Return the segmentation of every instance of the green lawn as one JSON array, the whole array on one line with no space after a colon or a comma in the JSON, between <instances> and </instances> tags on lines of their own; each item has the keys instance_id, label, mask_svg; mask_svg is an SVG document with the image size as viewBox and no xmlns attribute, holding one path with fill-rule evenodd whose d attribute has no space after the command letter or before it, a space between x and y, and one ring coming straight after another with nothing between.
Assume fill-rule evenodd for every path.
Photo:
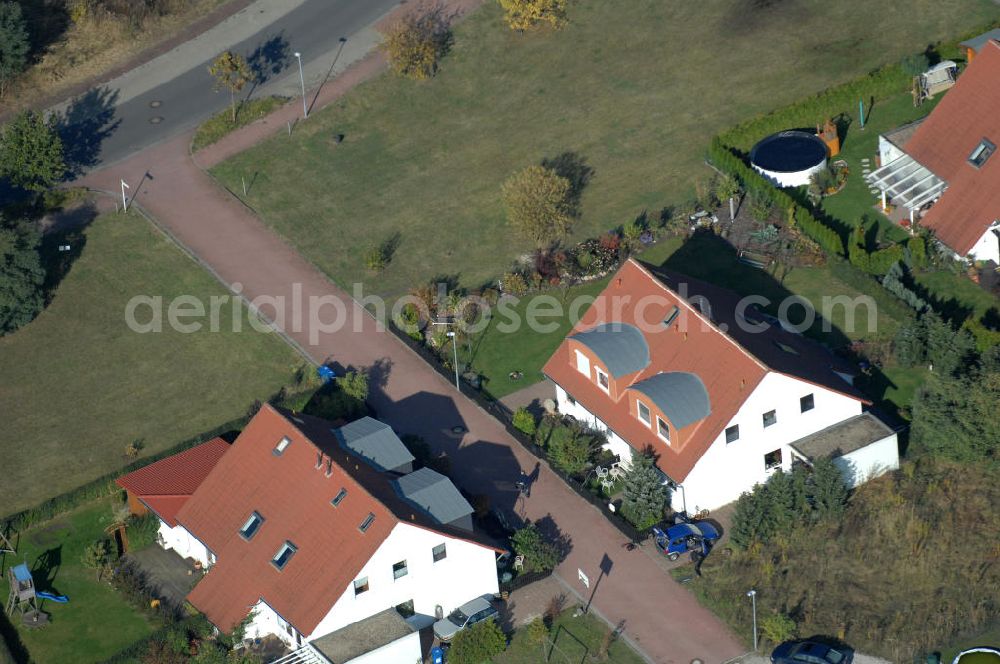
<instances>
[{"instance_id":1,"label":"green lawn","mask_svg":"<svg viewBox=\"0 0 1000 664\"><path fill-rule=\"evenodd\" d=\"M941 660L942 664L951 664L958 653L966 649L978 646L991 646L995 648L1000 648L1000 625L972 638L961 640L941 649Z\"/></svg>"},{"instance_id":2,"label":"green lawn","mask_svg":"<svg viewBox=\"0 0 1000 664\"><path fill-rule=\"evenodd\" d=\"M537 664L541 662L550 662L554 664L575 664L590 661L589 656L596 654L605 636L611 629L591 614L573 617L573 608L561 614L553 623L550 633L550 644L543 653L541 645L529 642L525 629L519 629L515 634L506 652L493 659L494 664ZM608 658L599 660L613 664L641 664L644 660L624 642L618 640L611 644L608 653Z\"/></svg>"},{"instance_id":3,"label":"green lawn","mask_svg":"<svg viewBox=\"0 0 1000 664\"><path fill-rule=\"evenodd\" d=\"M104 582L98 583L94 571L83 566L80 559L86 546L105 537L104 530L112 521L111 500L105 499L88 504L36 528L19 533L13 540L19 545L16 555L6 554L4 561L4 574L11 565L26 561L31 570L37 589L68 596L70 602L63 604L44 599L40 608L51 616L51 624L42 629L32 631L19 626L16 633L35 664L89 663L103 660L130 644L148 635L154 627L146 618L131 607L120 594ZM6 601L9 585L4 581L0 586L0 596Z\"/></svg>"},{"instance_id":4,"label":"green lawn","mask_svg":"<svg viewBox=\"0 0 1000 664\"><path fill-rule=\"evenodd\" d=\"M594 170L582 194L582 216L573 233L575 240L621 224L647 209L653 214L690 196L695 179L708 176L702 157L711 136L745 118L789 103L995 18L998 8L988 0L917 0L908 4L860 2L792 4L725 0L697 3L642 1L619 3L582 0L571 5L569 26L557 33L519 35L503 27L498 6L489 2L456 27L455 44L435 79L421 83L383 75L300 125L292 137L278 136L220 165L213 172L233 191L241 191L241 177L255 181L247 200L270 225L341 285L364 280L373 291L396 295L435 275L456 275L466 287L491 281L530 247L509 237L500 201L500 185L513 171L570 152ZM398 236L399 246L386 270L374 276L364 268L364 249ZM347 137L340 145L332 139L341 132Z\"/></svg>"},{"instance_id":5,"label":"green lawn","mask_svg":"<svg viewBox=\"0 0 1000 664\"><path fill-rule=\"evenodd\" d=\"M176 295L191 294L206 302L210 296L223 294L223 288L205 271L137 216L102 216L85 230L85 239L73 244L83 252L61 283L50 306L32 323L0 341L0 403L4 404L4 434L0 446L4 479L0 487L0 513L11 513L75 487L125 464L124 450L132 440L143 439L145 453L154 453L243 414L254 399L266 399L292 380L292 369L303 361L278 337L252 331L244 320L242 333L204 331L188 334L170 331L165 314L163 333L137 334L125 325L126 302L135 295L163 296L165 304Z\"/></svg>"}]
</instances>

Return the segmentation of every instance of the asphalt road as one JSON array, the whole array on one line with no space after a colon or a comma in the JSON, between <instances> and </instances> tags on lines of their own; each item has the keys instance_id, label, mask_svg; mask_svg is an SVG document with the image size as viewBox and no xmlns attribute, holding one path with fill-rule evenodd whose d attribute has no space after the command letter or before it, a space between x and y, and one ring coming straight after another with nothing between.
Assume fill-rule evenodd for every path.
<instances>
[{"instance_id":1,"label":"asphalt road","mask_svg":"<svg viewBox=\"0 0 1000 664\"><path fill-rule=\"evenodd\" d=\"M81 173L117 161L193 126L228 106L230 100L228 92L215 92L213 79L207 71L209 60L201 60L174 78L119 105L114 104L115 94L114 83L90 91L67 109L63 135L71 158ZM305 67L322 65L324 71L332 62L316 62L319 58L332 61L343 37L350 43L353 36L365 29L398 4L398 0L307 0L279 19L229 49L243 54L258 73L259 81L253 89L249 86L240 94L256 96L291 76L298 82L298 66L293 52L301 51ZM227 47L220 44L219 52Z\"/></svg>"}]
</instances>

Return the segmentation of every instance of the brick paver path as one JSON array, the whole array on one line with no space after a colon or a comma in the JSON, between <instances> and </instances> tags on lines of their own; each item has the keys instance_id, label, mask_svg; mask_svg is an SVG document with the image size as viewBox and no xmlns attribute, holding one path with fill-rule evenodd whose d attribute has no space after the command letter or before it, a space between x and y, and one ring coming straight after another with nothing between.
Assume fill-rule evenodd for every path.
<instances>
[{"instance_id":1,"label":"brick paver path","mask_svg":"<svg viewBox=\"0 0 1000 664\"><path fill-rule=\"evenodd\" d=\"M136 189L136 202L227 285L240 284L246 297L275 296L306 301L313 296L335 296L343 303L347 324L337 332L318 333L318 326L287 326L283 331L318 362L331 358L344 366L373 367L372 405L399 433L417 433L451 458L454 478L471 493L489 494L493 505L545 523L568 537L572 547L557 571L565 581L588 593L577 580L579 568L590 577L594 607L611 622L625 621L625 633L655 662L685 664L696 658L709 663L726 661L745 651L728 629L685 590L666 576L653 559L640 550L626 551L626 539L594 508L571 491L543 463L529 499L519 501L514 482L523 470L530 473L538 461L518 444L497 421L464 396L389 332L377 330L373 319L322 274L198 168L188 153L190 135L183 135L146 150L106 170L90 174L82 183L107 192L117 192L122 176ZM287 118L297 115L294 103L264 123L257 123L196 157L204 167L284 127ZM382 67L378 56L360 62L323 89L318 108ZM611 572L599 580L601 560ZM220 382L205 389L226 389L223 376ZM326 310L325 321L334 319L333 307ZM465 433L453 434L453 426L464 426Z\"/></svg>"}]
</instances>

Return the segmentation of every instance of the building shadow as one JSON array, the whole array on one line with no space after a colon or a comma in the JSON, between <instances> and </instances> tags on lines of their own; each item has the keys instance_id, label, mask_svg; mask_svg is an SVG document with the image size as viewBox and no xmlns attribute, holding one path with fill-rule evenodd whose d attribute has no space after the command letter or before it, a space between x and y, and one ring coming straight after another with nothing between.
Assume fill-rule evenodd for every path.
<instances>
[{"instance_id":1,"label":"building shadow","mask_svg":"<svg viewBox=\"0 0 1000 664\"><path fill-rule=\"evenodd\" d=\"M98 163L103 142L116 131L121 122L121 118L115 119L119 91L103 87L92 89L71 101L65 110L53 115L53 124L62 141L67 172L65 177L71 181Z\"/></svg>"}]
</instances>

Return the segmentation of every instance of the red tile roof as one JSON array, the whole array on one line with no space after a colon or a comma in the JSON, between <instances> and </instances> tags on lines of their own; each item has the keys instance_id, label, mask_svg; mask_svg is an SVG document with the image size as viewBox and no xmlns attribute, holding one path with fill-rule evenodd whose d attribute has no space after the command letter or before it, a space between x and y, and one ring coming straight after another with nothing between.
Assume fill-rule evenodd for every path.
<instances>
[{"instance_id":1,"label":"red tile roof","mask_svg":"<svg viewBox=\"0 0 1000 664\"><path fill-rule=\"evenodd\" d=\"M575 368L572 353L574 341L565 339L542 371L632 446L640 450L650 445L659 453L658 467L674 481L682 482L769 370L786 374L863 401L862 395L832 371L832 366L846 372L850 369L813 341L772 327L765 333L743 332L735 322L737 294L683 276L657 271L632 259L626 262L578 323L572 332L590 329L601 323L631 323L642 331L650 350L650 363L645 369L623 378L628 386L662 372L689 372L699 376L709 395L711 414L679 431L673 446L667 446L630 412L630 399L622 398L622 388L616 401ZM690 303L701 295L711 304L711 320ZM668 328L661 323L675 305L681 312ZM613 318L602 314L619 311Z\"/></svg>"},{"instance_id":2,"label":"red tile roof","mask_svg":"<svg viewBox=\"0 0 1000 664\"><path fill-rule=\"evenodd\" d=\"M165 522L173 528L176 524L176 514L208 475L229 448L229 443L221 438L216 438L192 448L153 463L117 479L116 483L138 498L152 510Z\"/></svg>"},{"instance_id":3,"label":"red tile roof","mask_svg":"<svg viewBox=\"0 0 1000 664\"><path fill-rule=\"evenodd\" d=\"M1000 147L1000 42L992 40L987 43L930 115L919 127L905 147L907 153L922 165L947 182L948 186L941 198L932 206L921 222L933 230L940 240L961 255L967 254L987 230L991 223L1000 217L1000 155L994 154L980 169L968 163L969 156L984 137Z\"/></svg>"},{"instance_id":4,"label":"red tile roof","mask_svg":"<svg viewBox=\"0 0 1000 664\"><path fill-rule=\"evenodd\" d=\"M470 533L436 524L401 500L392 489L390 476L380 473L339 446L327 421L289 413L265 405L244 429L227 454L179 513L177 520L217 556L217 562L187 598L217 626L228 632L261 599L306 636L311 633L400 520L480 544ZM270 562L286 540L297 546L297 552L280 572ZM251 540L243 540L238 531L254 510L265 520ZM281 455L274 454L275 445L285 436L292 440ZM336 508L330 502L343 487L348 494ZM374 521L364 534L358 528L369 514L374 514Z\"/></svg>"}]
</instances>

